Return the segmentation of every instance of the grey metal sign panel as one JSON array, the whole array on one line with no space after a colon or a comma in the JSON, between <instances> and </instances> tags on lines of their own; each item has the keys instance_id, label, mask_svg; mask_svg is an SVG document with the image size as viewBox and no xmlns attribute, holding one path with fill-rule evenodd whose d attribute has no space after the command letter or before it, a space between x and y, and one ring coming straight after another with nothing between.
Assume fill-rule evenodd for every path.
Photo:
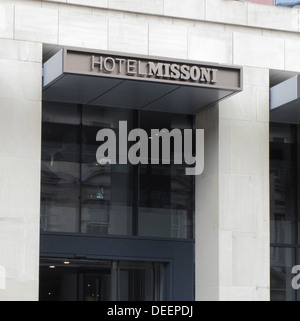
<instances>
[{"instance_id":1,"label":"grey metal sign panel","mask_svg":"<svg viewBox=\"0 0 300 321\"><path fill-rule=\"evenodd\" d=\"M200 108L207 106L229 95L242 90L242 69L238 67L233 67L189 61L177 60L166 60L162 58L155 58L144 56L133 56L107 52L100 52L92 50L87 52L72 48L66 48L61 50L44 64L43 91L43 99L53 101L74 102L85 104L117 107L124 108L160 110L184 113L194 113Z\"/></svg>"}]
</instances>

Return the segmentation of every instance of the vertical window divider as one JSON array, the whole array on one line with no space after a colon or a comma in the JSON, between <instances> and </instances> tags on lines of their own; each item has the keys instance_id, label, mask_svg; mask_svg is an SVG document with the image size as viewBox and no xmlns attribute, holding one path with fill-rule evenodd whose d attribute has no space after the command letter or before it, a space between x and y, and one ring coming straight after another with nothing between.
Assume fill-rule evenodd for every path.
<instances>
[{"instance_id":1,"label":"vertical window divider","mask_svg":"<svg viewBox=\"0 0 300 321\"><path fill-rule=\"evenodd\" d=\"M295 257L295 263L299 265L299 230L298 224L299 216L299 198L298 194L299 190L299 181L298 168L299 170L298 163L298 153L299 133L299 129L298 125L295 125L295 145L294 143L295 149L295 213L294 217L295 231L295 242L298 246L296 249L293 250L297 253L294 253ZM300 301L300 290L296 290L295 297L296 295L296 301Z\"/></svg>"},{"instance_id":2,"label":"vertical window divider","mask_svg":"<svg viewBox=\"0 0 300 321\"><path fill-rule=\"evenodd\" d=\"M82 215L82 169L83 157L82 153L83 151L82 147L83 137L83 107L82 105L78 105L78 107L80 112L80 116L79 135L78 133L79 139L79 198L78 225L78 232L81 233L82 231L81 227Z\"/></svg>"},{"instance_id":3,"label":"vertical window divider","mask_svg":"<svg viewBox=\"0 0 300 321\"><path fill-rule=\"evenodd\" d=\"M120 261L116 261L117 279L117 301L120 301Z\"/></svg>"},{"instance_id":4,"label":"vertical window divider","mask_svg":"<svg viewBox=\"0 0 300 321\"><path fill-rule=\"evenodd\" d=\"M132 178L133 182L132 187L133 187L132 196L132 235L134 236L138 236L139 232L138 230L139 222L138 223L139 217L139 202L140 204L139 195L139 170L140 166L139 164L137 165L132 165L133 172L132 173ZM133 114L133 125L137 124L137 128L140 128L140 111L137 111L137 112ZM133 128L135 128L134 125Z\"/></svg>"},{"instance_id":5,"label":"vertical window divider","mask_svg":"<svg viewBox=\"0 0 300 321\"><path fill-rule=\"evenodd\" d=\"M298 152L299 134L299 130L298 125L295 125L295 218L294 216L295 222L295 243L299 245L299 230L298 225L299 205L299 197L298 195L299 189L298 183L299 184L298 178L299 180L298 169Z\"/></svg>"}]
</instances>

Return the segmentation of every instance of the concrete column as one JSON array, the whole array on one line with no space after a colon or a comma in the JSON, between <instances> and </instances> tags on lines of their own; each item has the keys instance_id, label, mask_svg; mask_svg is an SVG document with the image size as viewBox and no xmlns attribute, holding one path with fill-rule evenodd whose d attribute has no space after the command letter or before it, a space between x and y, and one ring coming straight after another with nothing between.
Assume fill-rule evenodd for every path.
<instances>
[{"instance_id":1,"label":"concrete column","mask_svg":"<svg viewBox=\"0 0 300 321\"><path fill-rule=\"evenodd\" d=\"M39 223L40 201L40 164L41 142L41 91L42 69L42 45L37 43L0 39L0 46L0 171L0 289L0 301L7 300L38 300L39 253Z\"/></svg>"},{"instance_id":2,"label":"concrete column","mask_svg":"<svg viewBox=\"0 0 300 321\"><path fill-rule=\"evenodd\" d=\"M205 128L205 167L204 174L196 178L196 300L269 300L269 283L270 265L269 250L270 246L269 233L269 73L267 69L253 68L244 68L244 91L201 112L197 116L197 128Z\"/></svg>"}]
</instances>

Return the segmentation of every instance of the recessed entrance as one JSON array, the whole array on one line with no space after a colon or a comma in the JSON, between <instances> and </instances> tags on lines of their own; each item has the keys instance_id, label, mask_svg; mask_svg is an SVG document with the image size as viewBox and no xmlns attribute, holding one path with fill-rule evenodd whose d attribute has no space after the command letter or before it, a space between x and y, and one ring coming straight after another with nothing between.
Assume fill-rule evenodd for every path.
<instances>
[{"instance_id":1,"label":"recessed entrance","mask_svg":"<svg viewBox=\"0 0 300 321\"><path fill-rule=\"evenodd\" d=\"M99 129L110 129L117 133L119 121L127 121L128 129L142 128L152 141L151 129L181 130L195 129L195 119L193 115L199 110L242 90L242 68L185 61L167 61L156 58L124 56L111 53L83 52L73 49L64 49L52 57L44 66L42 131L41 210L41 243L40 300L67 300L92 301L119 300L125 301L162 300L194 300L194 234L193 229L195 203L194 194L195 190L194 177L185 175L185 167L174 162L174 151L169 163L162 164L162 153L158 156L159 164L107 164L103 166L96 161L96 152L99 145L95 138ZM63 259L54 260L49 258L67 257L69 264L64 263Z\"/></svg>"},{"instance_id":2,"label":"recessed entrance","mask_svg":"<svg viewBox=\"0 0 300 321\"><path fill-rule=\"evenodd\" d=\"M41 259L40 278L40 300L43 301L159 301L164 299L165 283L165 265L161 263L147 262L137 262L110 260L85 260L45 259Z\"/></svg>"}]
</instances>

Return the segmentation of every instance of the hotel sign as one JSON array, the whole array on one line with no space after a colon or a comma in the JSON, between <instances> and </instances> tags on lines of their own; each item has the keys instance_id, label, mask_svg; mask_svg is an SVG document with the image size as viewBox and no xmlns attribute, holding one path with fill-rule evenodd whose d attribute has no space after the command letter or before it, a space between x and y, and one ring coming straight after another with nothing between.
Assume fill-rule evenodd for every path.
<instances>
[{"instance_id":1,"label":"hotel sign","mask_svg":"<svg viewBox=\"0 0 300 321\"><path fill-rule=\"evenodd\" d=\"M144 56L140 56L122 55L109 52L100 52L92 50L88 52L70 48L65 48L57 55L61 57L58 61L62 61L61 66L60 74L72 74L119 79L144 81L151 82L156 82L181 86L187 86L222 89L237 91L242 90L242 69L239 67L226 66L189 61L155 58ZM51 82L51 77L48 79L44 79L44 87Z\"/></svg>"},{"instance_id":2,"label":"hotel sign","mask_svg":"<svg viewBox=\"0 0 300 321\"><path fill-rule=\"evenodd\" d=\"M200 65L191 65L187 64L166 62L147 60L123 58L99 55L99 56L91 55L91 71L95 70L102 74L107 74L128 76L135 77L144 77L148 79L175 80L174 81L197 83L213 84L217 83L217 77L218 69L207 67Z\"/></svg>"}]
</instances>

